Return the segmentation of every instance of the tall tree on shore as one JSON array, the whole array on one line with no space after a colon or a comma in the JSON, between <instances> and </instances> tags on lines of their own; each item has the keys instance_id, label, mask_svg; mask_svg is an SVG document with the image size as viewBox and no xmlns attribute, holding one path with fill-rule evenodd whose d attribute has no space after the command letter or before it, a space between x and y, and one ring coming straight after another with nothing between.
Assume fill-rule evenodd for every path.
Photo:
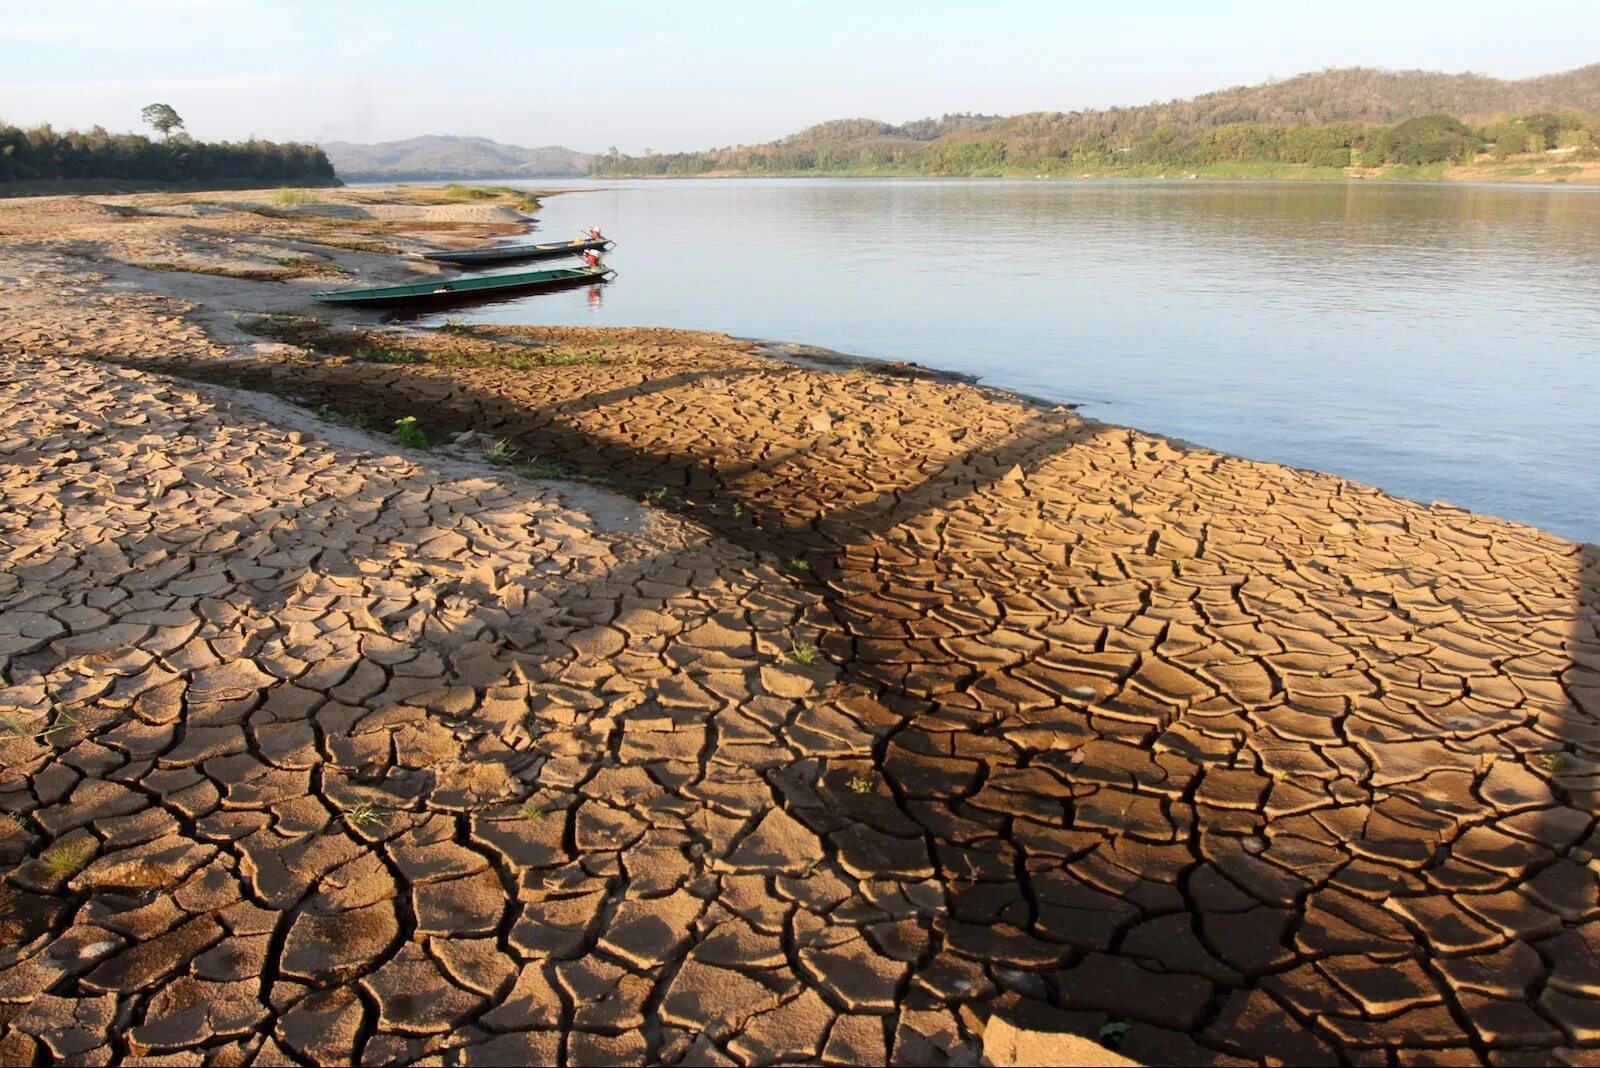
<instances>
[{"instance_id":1,"label":"tall tree on shore","mask_svg":"<svg viewBox=\"0 0 1600 1068\"><path fill-rule=\"evenodd\" d=\"M164 103L152 103L140 110L143 121L161 133L165 139L170 139L172 130L184 128L184 122L173 107Z\"/></svg>"}]
</instances>

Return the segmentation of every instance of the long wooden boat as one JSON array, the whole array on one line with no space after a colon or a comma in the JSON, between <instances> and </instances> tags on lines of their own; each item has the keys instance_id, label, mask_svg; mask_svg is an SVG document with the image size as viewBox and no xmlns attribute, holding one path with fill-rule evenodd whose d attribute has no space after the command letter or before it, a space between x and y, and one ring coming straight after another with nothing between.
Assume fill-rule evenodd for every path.
<instances>
[{"instance_id":1,"label":"long wooden boat","mask_svg":"<svg viewBox=\"0 0 1600 1068\"><path fill-rule=\"evenodd\" d=\"M404 285L313 293L312 298L324 303L363 306L449 303L524 290L558 288L604 281L615 272L602 264L588 266L476 276Z\"/></svg>"},{"instance_id":2,"label":"long wooden boat","mask_svg":"<svg viewBox=\"0 0 1600 1068\"><path fill-rule=\"evenodd\" d=\"M587 251L607 251L615 244L609 239L601 238L563 243L519 244L492 246L458 250L445 250L423 253L423 258L433 261L464 265L474 265L553 258L582 254Z\"/></svg>"}]
</instances>

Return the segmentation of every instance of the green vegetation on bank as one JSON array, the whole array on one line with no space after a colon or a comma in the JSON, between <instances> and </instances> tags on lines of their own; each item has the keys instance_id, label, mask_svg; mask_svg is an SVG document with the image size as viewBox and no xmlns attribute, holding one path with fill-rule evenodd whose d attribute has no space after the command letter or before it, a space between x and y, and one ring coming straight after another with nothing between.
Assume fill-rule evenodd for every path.
<instances>
[{"instance_id":1,"label":"green vegetation on bank","mask_svg":"<svg viewBox=\"0 0 1600 1068\"><path fill-rule=\"evenodd\" d=\"M1562 164L1600 159L1600 118L1571 110L1523 116L1475 127L1447 114L1423 116L1386 126L1340 123L1294 126L1245 123L1186 130L1165 126L1141 133L1086 133L1072 138L1070 124L1044 117L1036 126L1010 120L1006 130L987 129L979 136L947 136L925 142L812 139L706 152L636 157L613 155L595 157L590 170L596 176L689 176L701 174L888 176L985 176L1110 174L1136 177L1188 173L1217 177L1341 177L1345 167L1391 168L1396 178L1421 168L1443 174L1439 165L1497 161L1532 152L1551 153Z\"/></svg>"},{"instance_id":2,"label":"green vegetation on bank","mask_svg":"<svg viewBox=\"0 0 1600 1068\"><path fill-rule=\"evenodd\" d=\"M530 192L502 185L466 185L459 183L450 183L443 186L398 186L395 190L412 203L439 205L466 202L487 202L508 204L525 212L535 212L541 205L538 196Z\"/></svg>"},{"instance_id":3,"label":"green vegetation on bank","mask_svg":"<svg viewBox=\"0 0 1600 1068\"><path fill-rule=\"evenodd\" d=\"M1552 153L1551 162L1567 164L1600 158L1600 66L1509 83L1479 76L1349 69L1320 72L1262 86L1235 88L1186 100L1129 108L1011 116L955 115L898 125L862 119L823 123L776 142L692 152L627 156L612 150L591 160L590 173L597 176L687 176L704 174L889 176L1176 175L1180 173L1242 177L1339 176L1346 167L1413 169L1478 161L1489 163L1531 153Z\"/></svg>"},{"instance_id":4,"label":"green vegetation on bank","mask_svg":"<svg viewBox=\"0 0 1600 1068\"><path fill-rule=\"evenodd\" d=\"M540 200L535 196L525 191L506 186L468 186L457 183L450 183L442 189L440 195L448 201L483 201L510 200L525 210L532 211L540 207Z\"/></svg>"},{"instance_id":5,"label":"green vegetation on bank","mask_svg":"<svg viewBox=\"0 0 1600 1068\"><path fill-rule=\"evenodd\" d=\"M47 191L57 182L61 191L74 191L86 187L120 189L231 188L279 185L328 186L341 184L324 152L315 146L264 141L206 143L179 133L158 141L138 134L112 134L98 126L88 131L57 131L48 125L25 129L0 123L0 194Z\"/></svg>"},{"instance_id":6,"label":"green vegetation on bank","mask_svg":"<svg viewBox=\"0 0 1600 1068\"><path fill-rule=\"evenodd\" d=\"M274 194L273 199L274 204L288 206L297 206L318 203L319 199L315 193L308 189L285 187L280 187Z\"/></svg>"}]
</instances>

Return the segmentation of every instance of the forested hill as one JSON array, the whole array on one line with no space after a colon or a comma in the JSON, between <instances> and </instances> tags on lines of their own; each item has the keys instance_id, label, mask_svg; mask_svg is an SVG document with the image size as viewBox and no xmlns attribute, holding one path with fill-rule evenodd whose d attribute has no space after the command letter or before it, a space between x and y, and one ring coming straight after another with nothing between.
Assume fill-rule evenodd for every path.
<instances>
[{"instance_id":1,"label":"forested hill","mask_svg":"<svg viewBox=\"0 0 1600 1068\"><path fill-rule=\"evenodd\" d=\"M1330 168L1359 164L1422 164L1467 158L1483 150L1505 155L1542 149L1591 150L1600 110L1600 63L1576 70L1520 80L1501 80L1480 75L1350 68L1319 71L1257 86L1231 88L1187 99L1133 107L1011 116L954 115L898 125L865 119L830 121L768 144L639 157L606 154L591 161L590 173L598 175L779 174L809 173L964 174L1108 172L1262 162ZM1401 131L1400 142L1426 140L1427 145L1397 144L1391 133L1408 121L1429 118L1425 126Z\"/></svg>"},{"instance_id":2,"label":"forested hill","mask_svg":"<svg viewBox=\"0 0 1600 1068\"><path fill-rule=\"evenodd\" d=\"M354 181L370 181L547 177L576 177L584 174L591 156L559 146L528 148L500 143L486 138L430 135L390 142L366 144L335 141L323 145L342 178Z\"/></svg>"},{"instance_id":3,"label":"forested hill","mask_svg":"<svg viewBox=\"0 0 1600 1068\"><path fill-rule=\"evenodd\" d=\"M1257 86L1230 88L1179 101L1080 115L1121 114L1137 124L1214 126L1241 122L1311 124L1347 121L1382 125L1429 114L1448 113L1469 122L1482 122L1510 115L1570 109L1600 113L1600 62L1577 70L1519 80L1501 80L1477 74L1449 74L1421 71L1392 71L1360 67L1323 70Z\"/></svg>"}]
</instances>

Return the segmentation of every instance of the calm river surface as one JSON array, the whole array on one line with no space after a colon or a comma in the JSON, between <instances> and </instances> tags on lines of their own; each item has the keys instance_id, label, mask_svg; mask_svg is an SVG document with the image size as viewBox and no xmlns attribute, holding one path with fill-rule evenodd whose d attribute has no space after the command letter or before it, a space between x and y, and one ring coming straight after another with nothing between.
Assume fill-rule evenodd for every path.
<instances>
[{"instance_id":1,"label":"calm river surface","mask_svg":"<svg viewBox=\"0 0 1600 1068\"><path fill-rule=\"evenodd\" d=\"M1600 535L1600 188L1382 184L1034 181L689 180L569 184L586 192L547 199L539 219L544 240L564 238L593 222L620 242L607 261L620 275L596 297L582 290L531 297L458 314L472 322L675 326L798 342L977 374L987 383L1082 406L1085 414L1244 456L1332 472L1424 501L1437 498L1594 542Z\"/></svg>"}]
</instances>

